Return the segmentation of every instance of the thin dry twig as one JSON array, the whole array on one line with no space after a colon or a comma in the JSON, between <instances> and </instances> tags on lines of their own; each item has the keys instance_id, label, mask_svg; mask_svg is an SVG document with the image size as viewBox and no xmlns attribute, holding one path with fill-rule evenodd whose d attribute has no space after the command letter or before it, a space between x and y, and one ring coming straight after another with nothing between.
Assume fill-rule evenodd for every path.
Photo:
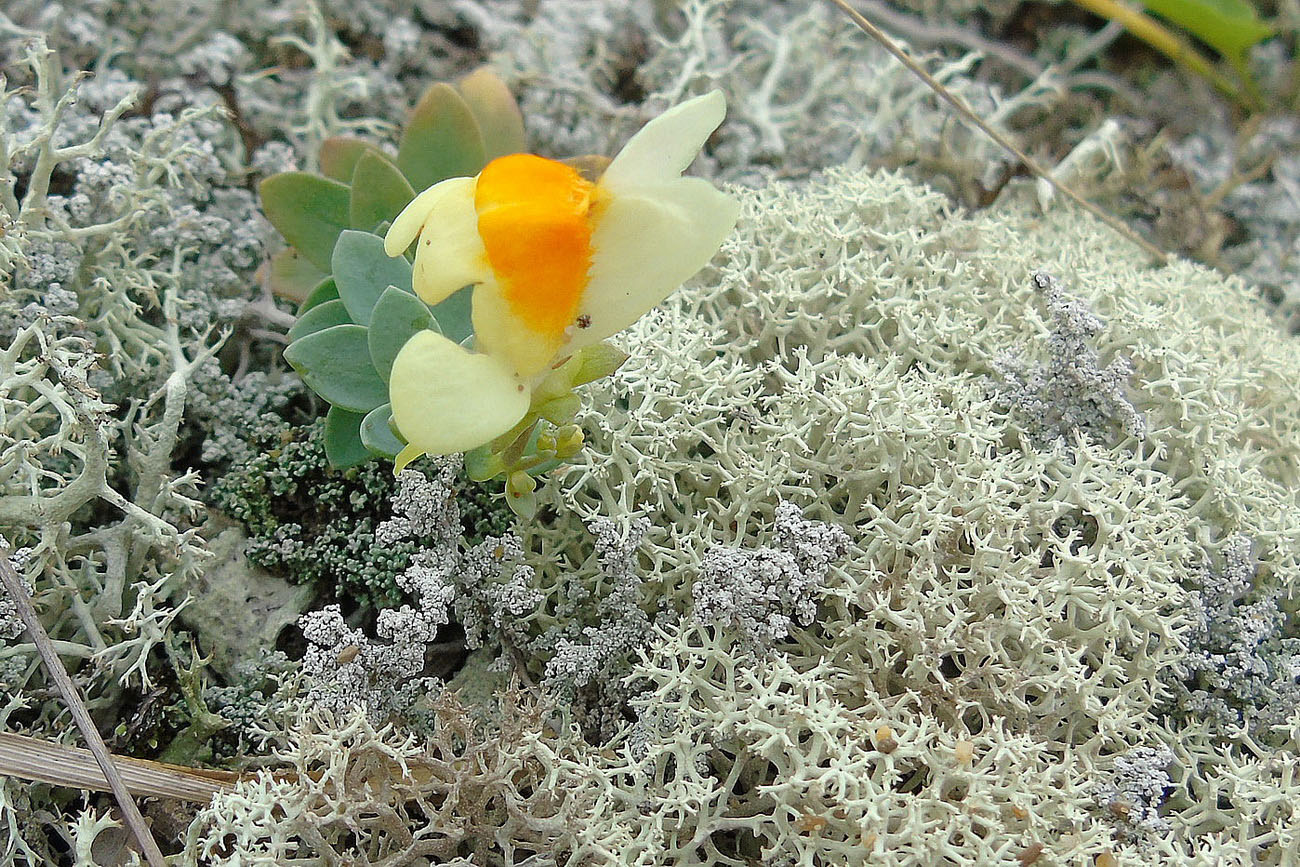
<instances>
[{"instance_id":1,"label":"thin dry twig","mask_svg":"<svg viewBox=\"0 0 1300 867\"><path fill-rule=\"evenodd\" d=\"M899 33L913 43L923 45L953 44L981 54L1017 70L1031 80L1039 78L1047 68L1036 60L1006 45L958 27L934 25L893 8L880 0L856 0L858 6L864 9L886 27Z\"/></svg>"},{"instance_id":2,"label":"thin dry twig","mask_svg":"<svg viewBox=\"0 0 1300 867\"><path fill-rule=\"evenodd\" d=\"M891 38L844 0L829 0L839 8L865 33L878 42L910 71L917 76L964 119L975 126L995 142L1017 158L1035 176L1042 179L1055 190L1081 207L1145 251L1161 264L1168 264L1168 255L1150 242L1138 235L1128 226L1116 217L1090 202L1053 178L1050 174L1000 132L985 122L959 98L936 80Z\"/></svg>"},{"instance_id":3,"label":"thin dry twig","mask_svg":"<svg viewBox=\"0 0 1300 867\"><path fill-rule=\"evenodd\" d=\"M150 867L165 867L164 858L119 772L86 707L35 612L22 581L10 562L8 548L0 541L0 582L11 598L44 665L68 707L107 783L126 821Z\"/></svg>"},{"instance_id":4,"label":"thin dry twig","mask_svg":"<svg viewBox=\"0 0 1300 867\"><path fill-rule=\"evenodd\" d=\"M98 791L110 791L109 785L91 751L45 740L11 733L0 733L0 774L57 786ZM127 789L136 796L165 798L207 804L215 794L232 791L240 776L232 772L198 769L115 755L113 761Z\"/></svg>"}]
</instances>

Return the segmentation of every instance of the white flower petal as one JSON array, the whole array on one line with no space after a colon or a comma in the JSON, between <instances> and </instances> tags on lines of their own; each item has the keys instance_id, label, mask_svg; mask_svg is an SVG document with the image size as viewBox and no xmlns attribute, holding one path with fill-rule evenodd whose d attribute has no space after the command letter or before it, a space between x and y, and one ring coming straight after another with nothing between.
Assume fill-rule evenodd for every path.
<instances>
[{"instance_id":1,"label":"white flower petal","mask_svg":"<svg viewBox=\"0 0 1300 867\"><path fill-rule=\"evenodd\" d=\"M401 255L410 244L412 222L418 218L423 220L417 228L419 235L413 272L413 285L417 294L429 304L436 304L464 286L483 280L489 273L485 250L479 232L474 200L475 178L452 178L434 185L419 196L395 220L385 240L385 248L389 255Z\"/></svg>"},{"instance_id":2,"label":"white flower petal","mask_svg":"<svg viewBox=\"0 0 1300 867\"><path fill-rule=\"evenodd\" d=\"M394 361L390 381L390 398L395 424L410 446L429 454L450 454L466 451L489 442L509 430L523 417L530 403L531 393L501 361L491 356L468 351L433 331L420 331L405 344Z\"/></svg>"},{"instance_id":3,"label":"white flower petal","mask_svg":"<svg viewBox=\"0 0 1300 867\"><path fill-rule=\"evenodd\" d=\"M700 178L680 178L661 187L609 198L593 233L593 259L588 286L579 307L579 323L564 349L566 353L595 343L627 327L659 303L710 261L740 216L738 202Z\"/></svg>"},{"instance_id":4,"label":"white flower petal","mask_svg":"<svg viewBox=\"0 0 1300 867\"><path fill-rule=\"evenodd\" d=\"M725 97L719 89L673 107L650 121L630 139L601 176L600 186L615 194L638 187L659 185L677 178L694 160L706 140L724 119L726 108Z\"/></svg>"}]
</instances>

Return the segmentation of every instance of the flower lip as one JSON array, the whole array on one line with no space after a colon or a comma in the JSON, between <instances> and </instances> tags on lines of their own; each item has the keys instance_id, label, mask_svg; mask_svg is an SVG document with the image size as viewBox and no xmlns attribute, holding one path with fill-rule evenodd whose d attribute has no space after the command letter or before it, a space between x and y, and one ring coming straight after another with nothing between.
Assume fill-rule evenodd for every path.
<instances>
[{"instance_id":1,"label":"flower lip","mask_svg":"<svg viewBox=\"0 0 1300 867\"><path fill-rule=\"evenodd\" d=\"M591 259L591 210L595 186L565 164L529 154L514 154L491 161L480 174L474 191L478 231L484 243L488 262L514 319L557 349L564 331L576 317L578 304L587 285Z\"/></svg>"}]
</instances>

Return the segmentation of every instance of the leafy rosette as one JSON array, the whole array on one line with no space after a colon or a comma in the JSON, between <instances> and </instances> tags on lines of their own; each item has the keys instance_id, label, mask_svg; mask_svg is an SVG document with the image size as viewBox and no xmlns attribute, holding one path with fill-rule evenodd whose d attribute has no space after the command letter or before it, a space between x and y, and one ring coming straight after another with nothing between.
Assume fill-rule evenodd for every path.
<instances>
[{"instance_id":1,"label":"leafy rosette","mask_svg":"<svg viewBox=\"0 0 1300 867\"><path fill-rule=\"evenodd\" d=\"M469 293L458 293L431 308L413 294L409 262L384 255L382 234L419 191L448 178L476 174L492 159L524 149L524 129L518 107L506 86L485 68L454 84L436 83L427 90L411 112L394 158L370 142L344 136L327 139L318 151L321 174L293 171L270 176L259 185L264 213L291 246L271 258L269 280L275 294L301 303L284 357L330 407L326 427L326 451L331 464L342 469L376 456L394 457L405 444L391 426L387 384L393 359L405 341L418 331L431 330L460 342L471 335Z\"/></svg>"}]
</instances>

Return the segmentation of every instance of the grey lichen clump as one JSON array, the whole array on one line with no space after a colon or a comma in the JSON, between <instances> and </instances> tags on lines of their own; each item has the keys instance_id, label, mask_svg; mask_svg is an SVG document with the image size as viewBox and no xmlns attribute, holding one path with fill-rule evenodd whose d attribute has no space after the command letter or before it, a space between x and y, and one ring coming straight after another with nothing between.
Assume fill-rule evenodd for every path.
<instances>
[{"instance_id":1,"label":"grey lichen clump","mask_svg":"<svg viewBox=\"0 0 1300 867\"><path fill-rule=\"evenodd\" d=\"M1249 537L1235 536L1223 545L1224 566L1219 572L1204 564L1190 583L1196 587L1190 595L1192 629L1187 637L1188 653L1172 670L1173 705L1179 717L1202 718L1227 736L1229 732L1244 730L1264 743L1285 743L1290 739L1285 727L1300 709L1300 630L1282 603L1288 580L1259 580Z\"/></svg>"},{"instance_id":2,"label":"grey lichen clump","mask_svg":"<svg viewBox=\"0 0 1300 867\"><path fill-rule=\"evenodd\" d=\"M777 547L748 550L722 545L710 549L702 559L700 574L693 586L694 605L693 616L700 624L715 625L733 632L750 651L766 652L789 635L792 624L807 626L813 624L820 595L829 567L846 552L850 538L840 527L802 520L799 507L791 503L780 503L775 512Z\"/></svg>"},{"instance_id":3,"label":"grey lichen clump","mask_svg":"<svg viewBox=\"0 0 1300 867\"><path fill-rule=\"evenodd\" d=\"M1164 837L1171 829L1170 823L1160 815L1159 809L1165 800L1167 791L1173 786L1167 769L1175 760L1174 752L1166 746L1154 747L1137 747L1114 759L1113 777L1096 787L1095 796L1098 805L1117 822L1124 837L1146 845L1153 838Z\"/></svg>"},{"instance_id":4,"label":"grey lichen clump","mask_svg":"<svg viewBox=\"0 0 1300 867\"><path fill-rule=\"evenodd\" d=\"M1052 323L1048 344L1049 361L1035 366L1012 354L994 363L1002 382L997 385L998 398L1016 413L1018 422L1040 448L1058 439L1070 442L1080 433L1104 440L1117 428L1126 436L1141 438L1146 430L1145 420L1125 392L1134 367L1128 357L1117 356L1104 367L1088 341L1102 332L1105 324L1079 300L1068 297L1054 276L1040 272L1032 276L1033 285L1041 292Z\"/></svg>"},{"instance_id":5,"label":"grey lichen clump","mask_svg":"<svg viewBox=\"0 0 1300 867\"><path fill-rule=\"evenodd\" d=\"M1241 864L1263 848L1271 861L1295 856L1294 842L1275 831L1292 816L1283 775L1295 766L1294 724L1282 735L1289 751L1261 758L1244 736L1201 735L1204 721L1167 718L1168 673L1183 661L1195 627L1188 604L1209 534L1248 532L1271 576L1293 587L1300 525L1293 494L1300 477L1300 350L1275 329L1244 287L1184 263L1157 270L1098 225L1058 209L1041 216L1027 189L990 213L954 214L943 198L893 176L838 171L805 186L775 184L744 198L745 214L714 269L624 336L632 356L613 382L592 387L591 460L568 474L558 513L611 513L633 504L653 519L642 550L671 587L709 574L710 552L773 525L777 502L795 503L807 519L850 529L847 552L830 573L813 624L792 631L786 650L756 662L742 662L736 637L692 622L662 623L634 675L646 688L632 703L640 719L627 746L600 764L604 784L624 794L578 834L584 846L646 852L638 863L726 863L729 857L825 864L878 856L899 864L996 863L1036 845L1061 863L1111 854L1122 863L1190 863L1195 851ZM1039 273L1057 274L1073 292L1052 303L1082 326L1053 353L1036 390L1047 405L1086 407L1064 448L1031 435L1034 417L1010 412L990 383L1011 348L1036 345L1052 328L1024 314L1042 302ZM1168 790L1149 804L1171 828L1141 852L1119 834L1112 815L1097 808L1096 785L1112 776L1112 756L1155 744L1174 750ZM1141 407L1144 436L1117 438L1125 408ZM1101 408L1078 384L1104 384L1116 400ZM553 546L575 537L562 525L533 531ZM1120 356L1131 360L1131 375L1096 378ZM1202 808L1216 791L1233 791L1232 807Z\"/></svg>"}]
</instances>

